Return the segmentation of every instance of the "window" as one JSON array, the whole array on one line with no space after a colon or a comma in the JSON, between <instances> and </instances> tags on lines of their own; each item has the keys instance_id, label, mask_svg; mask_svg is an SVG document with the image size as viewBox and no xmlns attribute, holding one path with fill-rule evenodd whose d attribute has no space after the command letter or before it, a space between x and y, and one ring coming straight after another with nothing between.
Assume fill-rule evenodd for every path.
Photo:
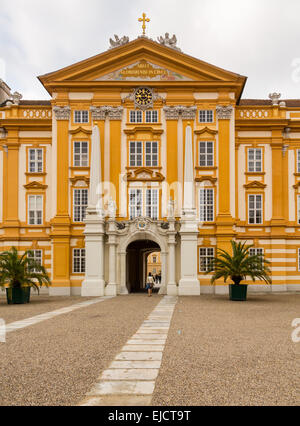
<instances>
[{"instance_id":1,"label":"window","mask_svg":"<svg viewBox=\"0 0 300 426\"><path fill-rule=\"evenodd\" d=\"M155 256L153 256L153 263L156 263L157 261L157 257Z\"/></svg>"},{"instance_id":2,"label":"window","mask_svg":"<svg viewBox=\"0 0 300 426\"><path fill-rule=\"evenodd\" d=\"M153 167L158 166L158 142L146 142L145 163L146 167Z\"/></svg>"},{"instance_id":3,"label":"window","mask_svg":"<svg viewBox=\"0 0 300 426\"><path fill-rule=\"evenodd\" d=\"M146 118L146 123L157 123L158 121L158 111L156 110L147 110L145 114Z\"/></svg>"},{"instance_id":4,"label":"window","mask_svg":"<svg viewBox=\"0 0 300 426\"><path fill-rule=\"evenodd\" d=\"M133 167L141 167L143 162L143 147L142 142L130 142L130 166Z\"/></svg>"},{"instance_id":5,"label":"window","mask_svg":"<svg viewBox=\"0 0 300 426\"><path fill-rule=\"evenodd\" d=\"M300 173L300 151L298 148L297 153L297 173Z\"/></svg>"},{"instance_id":6,"label":"window","mask_svg":"<svg viewBox=\"0 0 300 426\"><path fill-rule=\"evenodd\" d=\"M297 198L297 209L298 213L297 220L298 224L300 224L300 195L298 195Z\"/></svg>"},{"instance_id":7,"label":"window","mask_svg":"<svg viewBox=\"0 0 300 426\"><path fill-rule=\"evenodd\" d=\"M260 195L248 195L248 214L249 224L262 224L262 195L258 194Z\"/></svg>"},{"instance_id":8,"label":"window","mask_svg":"<svg viewBox=\"0 0 300 426\"><path fill-rule=\"evenodd\" d=\"M129 194L129 211L130 219L141 216L142 214L142 190L140 189L130 189Z\"/></svg>"},{"instance_id":9,"label":"window","mask_svg":"<svg viewBox=\"0 0 300 426\"><path fill-rule=\"evenodd\" d=\"M248 172L262 172L262 149L258 148L252 148L248 149Z\"/></svg>"},{"instance_id":10,"label":"window","mask_svg":"<svg viewBox=\"0 0 300 426\"><path fill-rule=\"evenodd\" d=\"M88 123L89 121L89 111L87 110L78 110L74 111L74 122L77 123Z\"/></svg>"},{"instance_id":11,"label":"window","mask_svg":"<svg viewBox=\"0 0 300 426\"><path fill-rule=\"evenodd\" d=\"M210 248L202 247L199 250L199 271L202 272L206 272L208 269L209 264L213 261L214 257L214 248Z\"/></svg>"},{"instance_id":12,"label":"window","mask_svg":"<svg viewBox=\"0 0 300 426\"><path fill-rule=\"evenodd\" d=\"M131 110L130 113L130 122L133 123L142 123L143 119L143 112L140 110Z\"/></svg>"},{"instance_id":13,"label":"window","mask_svg":"<svg viewBox=\"0 0 300 426\"><path fill-rule=\"evenodd\" d=\"M156 268L153 268L152 273L155 274L156 274Z\"/></svg>"},{"instance_id":14,"label":"window","mask_svg":"<svg viewBox=\"0 0 300 426\"><path fill-rule=\"evenodd\" d=\"M210 123L214 121L214 117L213 110L200 110L199 113L199 122L202 123Z\"/></svg>"},{"instance_id":15,"label":"window","mask_svg":"<svg viewBox=\"0 0 300 426\"><path fill-rule=\"evenodd\" d=\"M42 250L38 250L34 249L35 250L30 250L30 252L28 254L28 258L30 258L34 260L34 261L40 265L42 265ZM32 272L37 272L35 268L33 268Z\"/></svg>"},{"instance_id":16,"label":"window","mask_svg":"<svg viewBox=\"0 0 300 426\"><path fill-rule=\"evenodd\" d=\"M138 141L130 141L129 146L129 163L130 167L140 167L144 166L149 167L157 167L158 165L159 158L158 145L157 141L146 142Z\"/></svg>"},{"instance_id":17,"label":"window","mask_svg":"<svg viewBox=\"0 0 300 426\"><path fill-rule=\"evenodd\" d=\"M42 173L43 171L43 149L29 149L29 172L32 173Z\"/></svg>"},{"instance_id":18,"label":"window","mask_svg":"<svg viewBox=\"0 0 300 426\"><path fill-rule=\"evenodd\" d=\"M146 192L146 216L151 218L154 219L158 219L158 189L147 189Z\"/></svg>"},{"instance_id":19,"label":"window","mask_svg":"<svg viewBox=\"0 0 300 426\"><path fill-rule=\"evenodd\" d=\"M43 196L41 195L29 195L28 200L28 217L29 225L41 225L43 221Z\"/></svg>"},{"instance_id":20,"label":"window","mask_svg":"<svg viewBox=\"0 0 300 426\"><path fill-rule=\"evenodd\" d=\"M74 189L74 197L73 202L74 200L73 206L74 210L73 214L73 218L74 222L81 222L84 220L87 206L88 204L88 189Z\"/></svg>"},{"instance_id":21,"label":"window","mask_svg":"<svg viewBox=\"0 0 300 426\"><path fill-rule=\"evenodd\" d=\"M89 163L88 152L88 142L79 141L75 141L77 142L74 142L74 159L73 163L74 167L88 167Z\"/></svg>"},{"instance_id":22,"label":"window","mask_svg":"<svg viewBox=\"0 0 300 426\"><path fill-rule=\"evenodd\" d=\"M213 166L214 164L213 142L200 141L199 144L199 165L202 167L206 167Z\"/></svg>"},{"instance_id":23,"label":"window","mask_svg":"<svg viewBox=\"0 0 300 426\"><path fill-rule=\"evenodd\" d=\"M200 189L200 221L206 222L210 222L214 221L214 189Z\"/></svg>"},{"instance_id":24,"label":"window","mask_svg":"<svg viewBox=\"0 0 300 426\"><path fill-rule=\"evenodd\" d=\"M85 249L73 249L73 273L85 273Z\"/></svg>"},{"instance_id":25,"label":"window","mask_svg":"<svg viewBox=\"0 0 300 426\"><path fill-rule=\"evenodd\" d=\"M300 272L300 248L298 248L298 269Z\"/></svg>"}]
</instances>

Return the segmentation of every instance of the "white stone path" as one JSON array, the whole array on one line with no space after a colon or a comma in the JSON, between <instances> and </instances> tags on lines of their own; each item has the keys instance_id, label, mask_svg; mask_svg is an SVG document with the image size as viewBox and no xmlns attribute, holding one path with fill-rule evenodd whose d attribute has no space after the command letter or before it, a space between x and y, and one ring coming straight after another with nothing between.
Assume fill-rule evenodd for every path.
<instances>
[{"instance_id":1,"label":"white stone path","mask_svg":"<svg viewBox=\"0 0 300 426\"><path fill-rule=\"evenodd\" d=\"M113 297L112 295L108 297L102 297L82 302L63 308L53 311L38 315L33 317L18 321L7 324L5 328L6 333L27 327L41 322L63 314L69 313L75 310L92 305L98 303L102 302Z\"/></svg>"},{"instance_id":2,"label":"white stone path","mask_svg":"<svg viewBox=\"0 0 300 426\"><path fill-rule=\"evenodd\" d=\"M162 357L169 329L175 306L177 302L177 297L169 296L165 296L143 323L136 333L130 338L115 359L110 365L101 375L91 391L87 395L86 399L79 405L84 406L99 406L116 405L123 406L130 405L134 406L141 405L150 405L155 385L155 381L158 375L161 364Z\"/></svg>"}]
</instances>

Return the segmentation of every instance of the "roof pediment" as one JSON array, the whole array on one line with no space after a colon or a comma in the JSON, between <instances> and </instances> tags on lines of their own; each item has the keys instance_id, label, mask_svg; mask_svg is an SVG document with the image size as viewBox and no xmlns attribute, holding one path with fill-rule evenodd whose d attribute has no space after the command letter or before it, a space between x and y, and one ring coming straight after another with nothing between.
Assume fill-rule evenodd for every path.
<instances>
[{"instance_id":1,"label":"roof pediment","mask_svg":"<svg viewBox=\"0 0 300 426\"><path fill-rule=\"evenodd\" d=\"M230 72L168 47L162 45L147 38L139 38L128 43L62 69L39 77L40 81L50 93L57 87L74 87L85 86L101 87L108 84L119 85L128 85L134 81L143 82L154 85L168 85L175 82L190 84L196 83L211 84L219 84L223 87L229 86L233 91L236 87L239 96L246 81L246 77Z\"/></svg>"}]
</instances>

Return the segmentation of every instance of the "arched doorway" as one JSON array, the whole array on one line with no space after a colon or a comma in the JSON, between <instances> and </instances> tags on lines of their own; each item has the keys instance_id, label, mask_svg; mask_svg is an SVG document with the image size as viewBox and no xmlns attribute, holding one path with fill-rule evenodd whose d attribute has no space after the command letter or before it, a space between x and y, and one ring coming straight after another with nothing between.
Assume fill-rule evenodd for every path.
<instances>
[{"instance_id":1,"label":"arched doorway","mask_svg":"<svg viewBox=\"0 0 300 426\"><path fill-rule=\"evenodd\" d=\"M151 253L156 252L160 252L160 246L155 242L151 240L137 240L130 243L127 248L126 253L126 286L129 293L139 292L144 291L147 273L147 263L148 257Z\"/></svg>"}]
</instances>

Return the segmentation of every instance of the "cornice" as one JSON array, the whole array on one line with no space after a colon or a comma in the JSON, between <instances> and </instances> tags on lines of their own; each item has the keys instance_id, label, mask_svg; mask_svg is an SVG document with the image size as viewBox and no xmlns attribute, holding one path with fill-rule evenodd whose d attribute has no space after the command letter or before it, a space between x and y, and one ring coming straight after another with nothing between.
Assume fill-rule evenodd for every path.
<instances>
[{"instance_id":1,"label":"cornice","mask_svg":"<svg viewBox=\"0 0 300 426\"><path fill-rule=\"evenodd\" d=\"M126 180L129 181L144 181L142 182L148 181L157 182L161 182L165 180L165 178L161 173L156 170L152 170L151 168L142 167L140 168L134 169L129 171L126 176Z\"/></svg>"},{"instance_id":2,"label":"cornice","mask_svg":"<svg viewBox=\"0 0 300 426\"><path fill-rule=\"evenodd\" d=\"M23 185L25 189L29 190L30 189L37 189L44 190L48 188L48 185L46 185L36 181L32 181L34 182L31 182L25 185Z\"/></svg>"},{"instance_id":3,"label":"cornice","mask_svg":"<svg viewBox=\"0 0 300 426\"><path fill-rule=\"evenodd\" d=\"M70 130L69 133L73 135L76 134L80 133L81 132L88 135L92 134L92 131L90 130L84 129L84 128L80 126L80 127L77 128L73 130Z\"/></svg>"},{"instance_id":4,"label":"cornice","mask_svg":"<svg viewBox=\"0 0 300 426\"><path fill-rule=\"evenodd\" d=\"M194 134L199 135L206 133L208 133L214 135L218 134L218 131L213 129L211 129L207 127L204 127L206 128L194 130Z\"/></svg>"},{"instance_id":5,"label":"cornice","mask_svg":"<svg viewBox=\"0 0 300 426\"><path fill-rule=\"evenodd\" d=\"M142 132L150 132L155 135L160 135L165 131L162 129L156 129L151 126L135 126L134 128L128 129L124 129L124 133L128 135L134 135L135 133Z\"/></svg>"},{"instance_id":6,"label":"cornice","mask_svg":"<svg viewBox=\"0 0 300 426\"><path fill-rule=\"evenodd\" d=\"M244 188L249 189L262 189L266 188L267 185L262 183L263 182L255 181L251 181L253 182L249 182L249 183L244 185Z\"/></svg>"}]
</instances>

